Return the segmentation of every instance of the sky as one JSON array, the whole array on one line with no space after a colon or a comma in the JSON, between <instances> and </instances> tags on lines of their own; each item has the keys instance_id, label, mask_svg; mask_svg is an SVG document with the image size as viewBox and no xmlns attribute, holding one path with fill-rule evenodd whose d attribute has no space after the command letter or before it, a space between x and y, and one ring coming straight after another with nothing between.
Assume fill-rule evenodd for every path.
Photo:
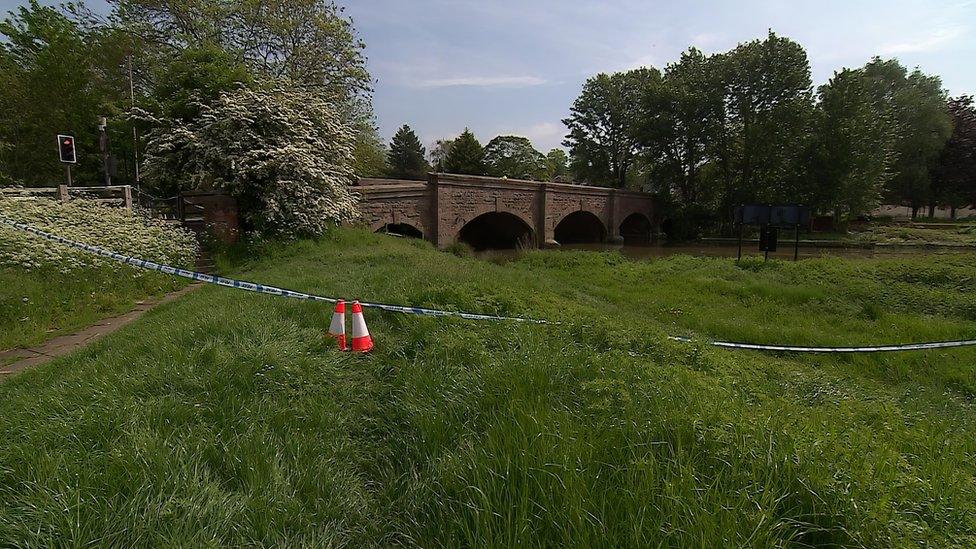
<instances>
[{"instance_id":1,"label":"sky","mask_svg":"<svg viewBox=\"0 0 976 549\"><path fill-rule=\"evenodd\" d=\"M567 130L562 123L587 76L648 65L663 68L692 44L707 53L726 51L741 42L764 37L769 28L802 44L808 52L815 86L827 81L838 68L861 66L873 56L896 57L909 66L940 75L950 94L976 93L976 2L916 2L863 0L801 2L741 0L733 2L672 2L621 0L590 2L559 0L417 0L413 1L359 0L348 4L348 11L365 40L371 73L375 79L374 105L382 137L388 139L403 122L412 126L427 145L437 138L455 136L468 126L483 143L496 135L509 133L526 136L542 151L560 145Z\"/></svg>"},{"instance_id":2,"label":"sky","mask_svg":"<svg viewBox=\"0 0 976 549\"><path fill-rule=\"evenodd\" d=\"M665 67L691 45L709 53L727 51L741 42L764 37L769 29L803 44L810 59L814 86L824 83L840 68L861 66L873 56L895 57L908 67L939 75L950 94L976 94L976 0L939 1L863 0L776 1L764 0L662 2L630 0L583 1L561 0L340 0L365 43L369 69L374 80L373 102L381 137L388 142L400 124L410 124L428 148L436 139L454 137L468 126L483 144L498 134L526 135L543 152L560 145L567 131L561 122L588 76L643 66ZM0 0L0 9L4 12L27 1ZM107 10L103 0L87 2L94 9Z\"/></svg>"}]
</instances>

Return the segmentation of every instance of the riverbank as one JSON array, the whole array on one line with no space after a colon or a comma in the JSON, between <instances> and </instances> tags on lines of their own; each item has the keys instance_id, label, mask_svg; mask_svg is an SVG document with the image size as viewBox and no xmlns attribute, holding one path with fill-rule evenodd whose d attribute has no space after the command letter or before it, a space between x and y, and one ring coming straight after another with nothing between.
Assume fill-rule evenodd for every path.
<instances>
[{"instance_id":1,"label":"riverbank","mask_svg":"<svg viewBox=\"0 0 976 549\"><path fill-rule=\"evenodd\" d=\"M328 306L207 286L150 313L83 351L22 373L0 386L0 538L25 546L98 545L582 546L971 545L976 541L975 437L976 349L864 356L769 355L670 342L667 334L770 343L854 345L971 338L976 331L976 255L876 260L825 258L796 262L675 257L647 262L628 261L618 253L529 251L504 265L438 252L427 243L342 229L322 241L273 246L228 267L245 279L331 296L561 321L549 326L468 321L365 311L377 349L367 357L339 353L324 335L331 312Z\"/></svg>"},{"instance_id":2,"label":"riverbank","mask_svg":"<svg viewBox=\"0 0 976 549\"><path fill-rule=\"evenodd\" d=\"M914 249L924 250L929 249L976 251L976 223L965 222L943 223L898 223L885 222L862 225L845 233L817 233L801 232L798 239L791 229L780 230L778 248L792 250L796 244L802 249L812 249L828 250L839 249L864 250L879 249L883 250ZM693 242L667 244L679 247L698 244L705 246L738 247L739 237L723 237L715 236L702 238ZM760 240L751 233L741 241L745 252L755 249Z\"/></svg>"}]
</instances>

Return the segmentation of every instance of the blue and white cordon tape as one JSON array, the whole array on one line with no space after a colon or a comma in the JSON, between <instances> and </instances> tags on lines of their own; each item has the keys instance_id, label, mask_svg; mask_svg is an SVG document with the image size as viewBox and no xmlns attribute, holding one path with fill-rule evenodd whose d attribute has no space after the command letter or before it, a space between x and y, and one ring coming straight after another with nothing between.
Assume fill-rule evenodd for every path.
<instances>
[{"instance_id":1,"label":"blue and white cordon tape","mask_svg":"<svg viewBox=\"0 0 976 549\"><path fill-rule=\"evenodd\" d=\"M325 297L256 283L221 277L179 268L125 255L58 236L0 216L0 222L54 242L113 259L117 261L152 271L156 271L216 285L254 292L312 301L336 303L336 298ZM377 303L360 302L361 307L375 308L387 311L434 317L457 317L470 320L515 321L539 324L550 324L546 320L438 310Z\"/></svg>"},{"instance_id":2,"label":"blue and white cordon tape","mask_svg":"<svg viewBox=\"0 0 976 549\"><path fill-rule=\"evenodd\" d=\"M250 282L216 276L165 265L125 255L58 236L0 216L0 222L51 241L138 267L212 284L254 292L312 301L335 303L336 299ZM863 353L920 350L976 346L976 339L894 345L853 347L822 347L756 344L720 341L706 341L709 345L725 348L788 352L817 353ZM472 320L512 321L539 324L559 324L540 319L489 315L375 303L361 302L362 307L423 316L442 317L455 317ZM677 336L668 336L672 341L693 342L692 338Z\"/></svg>"},{"instance_id":3,"label":"blue and white cordon tape","mask_svg":"<svg viewBox=\"0 0 976 549\"><path fill-rule=\"evenodd\" d=\"M919 350L963 347L976 345L976 340L960 340L956 341L949 341L879 346L845 347L827 347L805 346L777 345L758 344L718 341L708 341L707 343L713 346L725 348L788 352L817 353L863 353ZM683 342L693 342L692 338L677 336L669 336L668 339Z\"/></svg>"}]
</instances>

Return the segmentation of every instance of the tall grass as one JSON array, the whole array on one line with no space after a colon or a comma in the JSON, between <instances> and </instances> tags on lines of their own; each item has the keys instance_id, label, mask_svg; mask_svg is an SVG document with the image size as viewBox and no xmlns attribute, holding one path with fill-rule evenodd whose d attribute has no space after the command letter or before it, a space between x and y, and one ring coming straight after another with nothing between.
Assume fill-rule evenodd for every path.
<instances>
[{"instance_id":1,"label":"tall grass","mask_svg":"<svg viewBox=\"0 0 976 549\"><path fill-rule=\"evenodd\" d=\"M214 288L199 290L86 349L0 384L0 538L15 546L94 545L138 546L272 545L472 547L553 546L972 546L975 541L974 349L848 357L738 352L667 342L665 334L810 344L860 344L974 336L976 325L972 255L883 261L827 259L791 263L682 258L632 263L611 252L530 252L504 266L438 252L423 243L342 230L328 239L266 249L262 259L241 265L240 276L326 295L561 320L564 325L544 326L437 319L366 311L378 349L368 357L340 354L323 336L331 312L322 306Z\"/></svg>"},{"instance_id":2,"label":"tall grass","mask_svg":"<svg viewBox=\"0 0 976 549\"><path fill-rule=\"evenodd\" d=\"M54 266L45 266L28 269L17 267L0 267L0 350L34 345L52 337L90 325L104 318L130 310L137 301L157 296L181 287L185 283L164 275L142 272L129 267L113 267L102 265L79 267L65 273Z\"/></svg>"}]
</instances>

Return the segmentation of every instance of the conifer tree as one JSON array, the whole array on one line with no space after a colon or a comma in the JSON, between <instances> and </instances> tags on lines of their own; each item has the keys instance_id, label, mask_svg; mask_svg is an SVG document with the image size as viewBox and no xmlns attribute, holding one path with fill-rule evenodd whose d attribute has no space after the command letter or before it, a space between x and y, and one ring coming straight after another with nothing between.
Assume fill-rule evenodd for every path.
<instances>
[{"instance_id":1,"label":"conifer tree","mask_svg":"<svg viewBox=\"0 0 976 549\"><path fill-rule=\"evenodd\" d=\"M429 167L425 159L425 150L417 136L409 126L404 123L399 129L392 139L388 153L389 176L398 179L424 180Z\"/></svg>"},{"instance_id":2,"label":"conifer tree","mask_svg":"<svg viewBox=\"0 0 976 549\"><path fill-rule=\"evenodd\" d=\"M455 139L445 162L445 169L448 173L478 175L486 175L486 168L484 158L484 149L469 129L465 128L461 135Z\"/></svg>"}]
</instances>

